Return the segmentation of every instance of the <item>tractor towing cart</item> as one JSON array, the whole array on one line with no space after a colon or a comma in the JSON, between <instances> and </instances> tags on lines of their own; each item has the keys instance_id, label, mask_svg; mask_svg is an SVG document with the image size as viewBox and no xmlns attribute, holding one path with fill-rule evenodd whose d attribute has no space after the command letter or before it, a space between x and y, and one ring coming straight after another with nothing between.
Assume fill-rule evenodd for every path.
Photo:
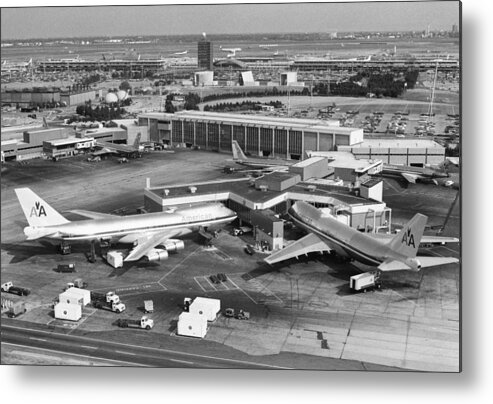
<instances>
[{"instance_id":1,"label":"tractor towing cart","mask_svg":"<svg viewBox=\"0 0 493 404\"><path fill-rule=\"evenodd\" d=\"M147 316L143 316L140 320L128 319L120 319L117 321L117 325L122 328L132 327L135 328L139 328L149 330L153 328L154 322L153 320L148 318Z\"/></svg>"}]
</instances>

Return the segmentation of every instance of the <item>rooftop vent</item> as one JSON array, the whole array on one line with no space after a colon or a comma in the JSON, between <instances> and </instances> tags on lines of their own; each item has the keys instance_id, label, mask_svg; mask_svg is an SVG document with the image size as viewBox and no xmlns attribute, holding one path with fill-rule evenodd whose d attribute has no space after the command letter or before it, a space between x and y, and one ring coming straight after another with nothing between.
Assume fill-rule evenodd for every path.
<instances>
[{"instance_id":1,"label":"rooftop vent","mask_svg":"<svg viewBox=\"0 0 493 404\"><path fill-rule=\"evenodd\" d=\"M164 189L163 194L163 196L168 196L170 192L170 190L168 189Z\"/></svg>"},{"instance_id":2,"label":"rooftop vent","mask_svg":"<svg viewBox=\"0 0 493 404\"><path fill-rule=\"evenodd\" d=\"M258 189L263 192L269 191L268 190L268 185L262 184L263 185L259 185Z\"/></svg>"},{"instance_id":3,"label":"rooftop vent","mask_svg":"<svg viewBox=\"0 0 493 404\"><path fill-rule=\"evenodd\" d=\"M190 186L189 189L190 193L194 194L195 192L196 194L197 189L198 188L194 186Z\"/></svg>"},{"instance_id":4,"label":"rooftop vent","mask_svg":"<svg viewBox=\"0 0 493 404\"><path fill-rule=\"evenodd\" d=\"M306 189L310 192L315 192L317 188L316 185L308 185Z\"/></svg>"}]
</instances>

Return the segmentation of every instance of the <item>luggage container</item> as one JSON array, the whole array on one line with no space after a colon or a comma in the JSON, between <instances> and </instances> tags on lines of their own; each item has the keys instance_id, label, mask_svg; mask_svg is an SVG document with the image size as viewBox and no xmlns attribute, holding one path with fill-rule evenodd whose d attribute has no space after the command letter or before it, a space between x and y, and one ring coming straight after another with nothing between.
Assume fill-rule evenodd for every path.
<instances>
[{"instance_id":1,"label":"luggage container","mask_svg":"<svg viewBox=\"0 0 493 404\"><path fill-rule=\"evenodd\" d=\"M217 315L220 311L220 299L215 299L200 297L196 297L189 307L189 312L192 314L203 316L205 317L207 321L214 321L217 317Z\"/></svg>"},{"instance_id":2,"label":"luggage container","mask_svg":"<svg viewBox=\"0 0 493 404\"><path fill-rule=\"evenodd\" d=\"M154 309L153 302L153 300L145 300L144 303L144 312L147 313L153 313Z\"/></svg>"},{"instance_id":3,"label":"luggage container","mask_svg":"<svg viewBox=\"0 0 493 404\"><path fill-rule=\"evenodd\" d=\"M81 289L73 287L66 290L66 291L59 295L59 301L66 303L75 303L84 306L90 303L91 299L91 295L89 290Z\"/></svg>"},{"instance_id":4,"label":"luggage container","mask_svg":"<svg viewBox=\"0 0 493 404\"><path fill-rule=\"evenodd\" d=\"M374 288L372 287L381 288L381 283L379 280L379 276L378 272L367 272L361 274L355 275L350 278L350 289L357 291L361 291L366 292L368 288Z\"/></svg>"},{"instance_id":5,"label":"luggage container","mask_svg":"<svg viewBox=\"0 0 493 404\"><path fill-rule=\"evenodd\" d=\"M182 312L179 317L178 321L177 330L177 334L182 336L186 336L198 338L204 338L207 332L207 320L204 316L191 313L187 312Z\"/></svg>"},{"instance_id":6,"label":"luggage container","mask_svg":"<svg viewBox=\"0 0 493 404\"><path fill-rule=\"evenodd\" d=\"M109 265L110 265L114 268L118 268L123 267L123 255L121 252L117 251L109 251L107 254L106 259Z\"/></svg>"},{"instance_id":7,"label":"luggage container","mask_svg":"<svg viewBox=\"0 0 493 404\"><path fill-rule=\"evenodd\" d=\"M82 314L82 310L81 305L77 304L73 304L60 302L54 306L55 318L65 320L76 321L80 320Z\"/></svg>"},{"instance_id":8,"label":"luggage container","mask_svg":"<svg viewBox=\"0 0 493 404\"><path fill-rule=\"evenodd\" d=\"M26 311L25 303L21 301L18 301L13 303L11 307L10 307L7 315L11 318L17 317L25 313Z\"/></svg>"}]
</instances>

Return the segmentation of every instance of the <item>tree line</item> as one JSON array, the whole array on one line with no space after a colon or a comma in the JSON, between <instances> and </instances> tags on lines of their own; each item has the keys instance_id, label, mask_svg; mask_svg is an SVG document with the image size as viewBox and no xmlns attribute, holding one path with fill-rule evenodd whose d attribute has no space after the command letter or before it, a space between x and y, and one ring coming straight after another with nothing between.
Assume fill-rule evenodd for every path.
<instances>
[{"instance_id":1,"label":"tree line","mask_svg":"<svg viewBox=\"0 0 493 404\"><path fill-rule=\"evenodd\" d=\"M82 121L105 121L115 119L121 119L126 112L124 108L119 105L98 105L94 107L89 103L85 103L87 104L76 106L76 113L83 117Z\"/></svg>"},{"instance_id":2,"label":"tree line","mask_svg":"<svg viewBox=\"0 0 493 404\"><path fill-rule=\"evenodd\" d=\"M228 103L219 103L215 105L208 105L204 106L204 111L220 112L221 111L244 111L251 110L258 111L262 110L262 106L263 105L255 101L242 101L244 102ZM272 101L262 104L265 105L269 105L275 108L281 108L284 106L283 103L277 100L278 101Z\"/></svg>"}]
</instances>

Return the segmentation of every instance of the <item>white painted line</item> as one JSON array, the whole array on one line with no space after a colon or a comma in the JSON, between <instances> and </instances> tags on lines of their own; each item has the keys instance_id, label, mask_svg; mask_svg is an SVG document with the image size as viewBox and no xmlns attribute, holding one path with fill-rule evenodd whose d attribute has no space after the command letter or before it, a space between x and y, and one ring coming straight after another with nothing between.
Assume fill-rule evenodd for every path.
<instances>
[{"instance_id":1,"label":"white painted line","mask_svg":"<svg viewBox=\"0 0 493 404\"><path fill-rule=\"evenodd\" d=\"M97 347L85 345L80 345L81 348L94 349L98 349Z\"/></svg>"},{"instance_id":2,"label":"white painted line","mask_svg":"<svg viewBox=\"0 0 493 404\"><path fill-rule=\"evenodd\" d=\"M137 363L122 361L113 359L109 359L102 357L83 355L79 354L53 350L52 349L26 346L18 344L8 343L2 342L2 345L8 345L12 346L19 347L26 349L26 348L34 350L50 352L60 355L63 355L80 357L87 360L92 359L97 359L103 361L116 363L137 366L147 367L149 365L145 365Z\"/></svg>"},{"instance_id":3,"label":"white painted line","mask_svg":"<svg viewBox=\"0 0 493 404\"><path fill-rule=\"evenodd\" d=\"M197 279L197 277L194 277L194 279L201 289L205 292L207 292Z\"/></svg>"},{"instance_id":4,"label":"white painted line","mask_svg":"<svg viewBox=\"0 0 493 404\"><path fill-rule=\"evenodd\" d=\"M138 355L132 352L124 351L115 350L115 353L118 353L126 355L133 355L135 356Z\"/></svg>"},{"instance_id":5,"label":"white painted line","mask_svg":"<svg viewBox=\"0 0 493 404\"><path fill-rule=\"evenodd\" d=\"M46 342L48 340L44 339L35 337L28 337L30 338L28 339L35 340Z\"/></svg>"},{"instance_id":6,"label":"white painted line","mask_svg":"<svg viewBox=\"0 0 493 404\"><path fill-rule=\"evenodd\" d=\"M201 247L199 246L191 253L187 256L181 261L176 265L168 272L159 279L159 283L160 282L169 275L173 272L181 265L190 257L196 253Z\"/></svg>"},{"instance_id":7,"label":"white painted line","mask_svg":"<svg viewBox=\"0 0 493 404\"><path fill-rule=\"evenodd\" d=\"M203 276L204 280L215 290L213 291L217 291L217 289L215 287L210 281L207 276Z\"/></svg>"},{"instance_id":8,"label":"white painted line","mask_svg":"<svg viewBox=\"0 0 493 404\"><path fill-rule=\"evenodd\" d=\"M167 359L170 361L180 363L188 364L193 365L194 363L195 362L181 360L173 359Z\"/></svg>"},{"instance_id":9,"label":"white painted line","mask_svg":"<svg viewBox=\"0 0 493 404\"><path fill-rule=\"evenodd\" d=\"M445 246L440 246L438 247L443 248L447 250L456 254L459 254L459 252L451 249Z\"/></svg>"},{"instance_id":10,"label":"white painted line","mask_svg":"<svg viewBox=\"0 0 493 404\"><path fill-rule=\"evenodd\" d=\"M230 363L249 365L252 365L260 367L276 369L294 369L294 368L282 366L260 363L230 358L226 358L217 356L205 355L198 354L168 349L148 347L140 345L140 346L118 342L102 340L101 341L117 346L135 348L166 353L178 354L184 356L193 358L210 359L218 360ZM93 338L81 336L72 336L56 333L59 335L71 338L76 338L79 340L83 340L92 342L96 342L100 341ZM6 328L16 329L21 331L32 330L29 328L8 325ZM36 332L49 335L53 335L52 331L35 330ZM86 358L88 357L84 355L78 355ZM74 356L78 354L70 354Z\"/></svg>"}]
</instances>

